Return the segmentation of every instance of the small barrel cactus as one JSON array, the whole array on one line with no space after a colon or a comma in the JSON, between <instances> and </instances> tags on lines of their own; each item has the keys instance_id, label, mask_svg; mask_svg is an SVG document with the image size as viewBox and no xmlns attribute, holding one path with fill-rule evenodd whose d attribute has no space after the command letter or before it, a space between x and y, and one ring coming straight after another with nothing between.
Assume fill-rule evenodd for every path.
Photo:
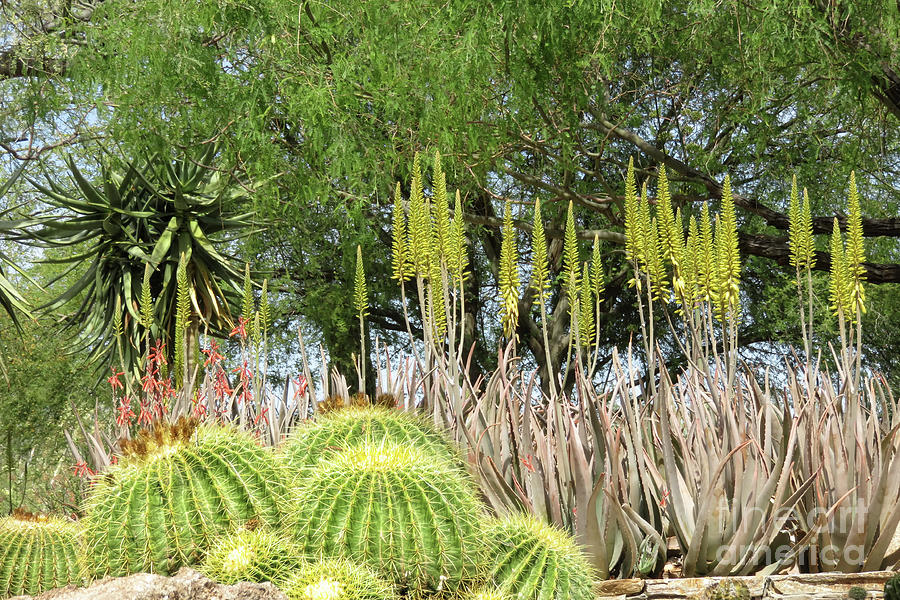
<instances>
[{"instance_id":1,"label":"small barrel cactus","mask_svg":"<svg viewBox=\"0 0 900 600\"><path fill-rule=\"evenodd\" d=\"M351 406L329 412L297 428L286 442L283 449L287 464L301 477L327 452L340 450L368 441L376 443L386 441L402 444L407 443L427 450L435 457L447 457L459 464L464 463L458 450L445 435L428 422L414 414L382 406Z\"/></svg>"},{"instance_id":2,"label":"small barrel cactus","mask_svg":"<svg viewBox=\"0 0 900 600\"><path fill-rule=\"evenodd\" d=\"M326 559L307 563L294 572L280 587L290 600L400 600L392 584L385 581L368 568L343 559Z\"/></svg>"},{"instance_id":3,"label":"small barrel cactus","mask_svg":"<svg viewBox=\"0 0 900 600\"><path fill-rule=\"evenodd\" d=\"M885 584L884 589L884 600L900 600L900 574L892 576Z\"/></svg>"},{"instance_id":4,"label":"small barrel cactus","mask_svg":"<svg viewBox=\"0 0 900 600\"><path fill-rule=\"evenodd\" d=\"M324 556L344 556L356 562L368 563L396 583L414 590L455 590L462 584L477 581L483 569L486 545L480 527L483 508L468 477L446 461L438 460L426 449L386 442L378 444L365 443L327 456L298 483L299 516L298 535L307 552Z\"/></svg>"},{"instance_id":5,"label":"small barrel cactus","mask_svg":"<svg viewBox=\"0 0 900 600\"><path fill-rule=\"evenodd\" d=\"M280 582L297 569L303 562L302 554L292 541L266 528L249 529L245 527L214 541L199 570L212 579L224 584L233 584L240 581L261 582Z\"/></svg>"},{"instance_id":6,"label":"small barrel cactus","mask_svg":"<svg viewBox=\"0 0 900 600\"><path fill-rule=\"evenodd\" d=\"M23 594L36 595L51 589L73 583L82 583L84 573L82 559L84 551L80 525L63 519L32 514L15 510L11 516L0 519L0 597L14 596Z\"/></svg>"},{"instance_id":7,"label":"small barrel cactus","mask_svg":"<svg viewBox=\"0 0 900 600\"><path fill-rule=\"evenodd\" d=\"M493 556L490 560L494 582L503 591L522 600L590 600L594 598L592 571L585 557L572 538L564 532L529 515L516 515L489 521L485 531L493 546Z\"/></svg>"},{"instance_id":8,"label":"small barrel cactus","mask_svg":"<svg viewBox=\"0 0 900 600\"><path fill-rule=\"evenodd\" d=\"M849 588L847 596L850 600L864 600L868 597L868 593L866 589L860 586L853 586Z\"/></svg>"},{"instance_id":9,"label":"small barrel cactus","mask_svg":"<svg viewBox=\"0 0 900 600\"><path fill-rule=\"evenodd\" d=\"M289 513L289 493L284 470L272 452L262 447L247 434L228 427L199 425L195 421L183 419L170 426L158 425L153 432L143 432L134 440L122 444L122 459L94 482L87 501L85 522L91 570L95 576L119 576L142 571L170 574L182 566L194 564L202 558L214 538L255 519L263 525L280 525Z\"/></svg>"}]
</instances>

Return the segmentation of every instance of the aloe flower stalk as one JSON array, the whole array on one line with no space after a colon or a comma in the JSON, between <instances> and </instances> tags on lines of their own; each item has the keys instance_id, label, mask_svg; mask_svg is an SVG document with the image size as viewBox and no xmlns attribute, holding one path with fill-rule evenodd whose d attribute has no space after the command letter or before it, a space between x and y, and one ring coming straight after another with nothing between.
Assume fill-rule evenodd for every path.
<instances>
[{"instance_id":1,"label":"aloe flower stalk","mask_svg":"<svg viewBox=\"0 0 900 600\"><path fill-rule=\"evenodd\" d=\"M638 218L636 231L638 248L638 261L645 269L649 269L649 265L654 261L654 255L658 253L658 249L656 245L651 243L651 238L656 228L652 221L647 191L647 181L645 180L642 185L637 207Z\"/></svg>"},{"instance_id":2,"label":"aloe flower stalk","mask_svg":"<svg viewBox=\"0 0 900 600\"><path fill-rule=\"evenodd\" d=\"M174 368L177 388L185 384L185 343L186 329L189 324L190 312L190 303L188 281L185 263L178 266L177 281L177 291L176 303Z\"/></svg>"},{"instance_id":3,"label":"aloe flower stalk","mask_svg":"<svg viewBox=\"0 0 900 600\"><path fill-rule=\"evenodd\" d=\"M807 190L803 189L803 199L802 204L798 198L796 175L792 180L792 186L789 213L789 232L790 264L799 270L810 269L815 266L814 241L812 229L811 210Z\"/></svg>"},{"instance_id":4,"label":"aloe flower stalk","mask_svg":"<svg viewBox=\"0 0 900 600\"><path fill-rule=\"evenodd\" d=\"M865 257L860 203L856 185L855 172L851 172L848 196L848 209L846 255L847 283L850 306L849 317L851 322L855 322L858 316L866 312L864 282L866 278L866 270L863 264Z\"/></svg>"},{"instance_id":5,"label":"aloe flower stalk","mask_svg":"<svg viewBox=\"0 0 900 600\"><path fill-rule=\"evenodd\" d=\"M428 278L431 273L430 266L432 239L430 210L424 196L423 186L419 155L417 152L413 163L409 207L408 237L409 241L408 247L411 260L416 276L420 278Z\"/></svg>"},{"instance_id":6,"label":"aloe flower stalk","mask_svg":"<svg viewBox=\"0 0 900 600\"><path fill-rule=\"evenodd\" d=\"M254 302L252 290L252 281L249 262L245 266L242 301L241 317L245 324L247 337L249 338L253 336L252 325L254 318Z\"/></svg>"},{"instance_id":7,"label":"aloe flower stalk","mask_svg":"<svg viewBox=\"0 0 900 600\"><path fill-rule=\"evenodd\" d=\"M830 307L834 314L843 317L847 316L851 301L848 293L849 289L847 278L848 272L843 239L836 216L833 221L833 229L830 244L831 261L829 287Z\"/></svg>"},{"instance_id":8,"label":"aloe flower stalk","mask_svg":"<svg viewBox=\"0 0 900 600\"><path fill-rule=\"evenodd\" d=\"M554 378L550 371L551 360L547 319L546 302L550 287L549 268L546 239L542 218L540 200L536 198L535 203L532 236L532 263L531 286L534 292L534 297L539 305L541 316L541 329L544 343L545 359L548 370L547 376L547 384L550 390L551 398L556 396Z\"/></svg>"},{"instance_id":9,"label":"aloe flower stalk","mask_svg":"<svg viewBox=\"0 0 900 600\"><path fill-rule=\"evenodd\" d=\"M700 230L700 238L698 256L699 293L701 301L711 302L714 294L715 284L715 266L714 237L708 204L704 202L701 209Z\"/></svg>"},{"instance_id":10,"label":"aloe flower stalk","mask_svg":"<svg viewBox=\"0 0 900 600\"><path fill-rule=\"evenodd\" d=\"M264 279L262 285L259 307L260 320L262 329L263 337L267 337L268 331L272 324L271 317L271 310L268 298L268 288L267 279Z\"/></svg>"},{"instance_id":11,"label":"aloe flower stalk","mask_svg":"<svg viewBox=\"0 0 900 600\"><path fill-rule=\"evenodd\" d=\"M595 298L599 301L601 295L605 289L605 282L602 261L599 246L599 237L595 233L592 249L590 275L591 289Z\"/></svg>"},{"instance_id":12,"label":"aloe flower stalk","mask_svg":"<svg viewBox=\"0 0 900 600\"><path fill-rule=\"evenodd\" d=\"M635 180L633 157L629 157L628 169L627 170L625 192L625 225L626 247L626 255L629 260L637 263L642 260L641 252L642 246L639 208L637 190Z\"/></svg>"},{"instance_id":13,"label":"aloe flower stalk","mask_svg":"<svg viewBox=\"0 0 900 600\"><path fill-rule=\"evenodd\" d=\"M363 263L361 250L361 246L357 245L355 274L354 281L354 306L358 316L360 331L360 374L359 389L360 393L364 393L365 387L366 356L365 351L365 317L368 313L368 305L367 288Z\"/></svg>"},{"instance_id":14,"label":"aloe flower stalk","mask_svg":"<svg viewBox=\"0 0 900 600\"><path fill-rule=\"evenodd\" d=\"M563 260L563 267L565 274L564 289L569 300L570 304L570 315L574 322L578 302L579 288L580 262L577 243L574 219L573 202L569 201L564 237Z\"/></svg>"},{"instance_id":15,"label":"aloe flower stalk","mask_svg":"<svg viewBox=\"0 0 900 600\"><path fill-rule=\"evenodd\" d=\"M518 256L516 236L513 226L511 204L507 201L505 207L501 246L499 272L499 283L501 299L501 317L504 335L507 339L511 339L515 336L515 332L518 322L518 302L520 282L518 272Z\"/></svg>"},{"instance_id":16,"label":"aloe flower stalk","mask_svg":"<svg viewBox=\"0 0 900 600\"><path fill-rule=\"evenodd\" d=\"M715 232L717 279L717 307L720 319L723 323L729 318L737 318L739 311L739 294L741 263L738 248L738 241L735 209L729 176L726 174L723 186L722 205L719 223Z\"/></svg>"},{"instance_id":17,"label":"aloe flower stalk","mask_svg":"<svg viewBox=\"0 0 900 600\"><path fill-rule=\"evenodd\" d=\"M407 229L407 220L403 204L400 186L400 182L396 182L392 215L392 278L402 282L407 281L411 276L411 263L409 253L409 241Z\"/></svg>"},{"instance_id":18,"label":"aloe flower stalk","mask_svg":"<svg viewBox=\"0 0 900 600\"><path fill-rule=\"evenodd\" d=\"M676 224L676 220L673 210L665 166L662 165L659 172L657 191L657 215L659 230L659 237L664 262L667 262L677 267L679 240L683 238L680 223Z\"/></svg>"},{"instance_id":19,"label":"aloe flower stalk","mask_svg":"<svg viewBox=\"0 0 900 600\"><path fill-rule=\"evenodd\" d=\"M534 292L535 301L542 302L546 301L548 291L550 287L549 276L549 266L547 252L546 236L542 220L540 200L536 198L535 203L532 236L532 267L531 286Z\"/></svg>"},{"instance_id":20,"label":"aloe flower stalk","mask_svg":"<svg viewBox=\"0 0 900 600\"><path fill-rule=\"evenodd\" d=\"M592 289L589 264L586 261L583 266L580 288L580 296L578 306L578 324L581 343L583 347L591 347L593 340L595 331L594 326L594 314L592 296Z\"/></svg>"},{"instance_id":21,"label":"aloe flower stalk","mask_svg":"<svg viewBox=\"0 0 900 600\"><path fill-rule=\"evenodd\" d=\"M668 293L666 272L663 260L663 255L656 218L654 217L650 220L649 235L645 249L645 253L647 260L646 270L649 276L654 299L664 301Z\"/></svg>"}]
</instances>

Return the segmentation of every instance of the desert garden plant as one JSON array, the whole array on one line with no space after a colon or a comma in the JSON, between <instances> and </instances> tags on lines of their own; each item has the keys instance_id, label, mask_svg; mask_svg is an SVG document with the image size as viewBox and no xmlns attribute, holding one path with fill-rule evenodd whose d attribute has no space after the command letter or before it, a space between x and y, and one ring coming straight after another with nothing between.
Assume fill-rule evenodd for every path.
<instances>
[{"instance_id":1,"label":"desert garden plant","mask_svg":"<svg viewBox=\"0 0 900 600\"><path fill-rule=\"evenodd\" d=\"M83 583L85 574L83 561L85 548L80 524L59 518L16 511L12 515L0 519L0 597L23 595L36 595L54 588L70 584Z\"/></svg>"},{"instance_id":2,"label":"desert garden plant","mask_svg":"<svg viewBox=\"0 0 900 600\"><path fill-rule=\"evenodd\" d=\"M883 592L885 600L900 600L900 574L895 574L886 581Z\"/></svg>"},{"instance_id":3,"label":"desert garden plant","mask_svg":"<svg viewBox=\"0 0 900 600\"><path fill-rule=\"evenodd\" d=\"M47 308L57 308L77 297L81 303L65 322L70 327L77 327L79 342L102 370L113 364L141 378L140 358L147 345L142 327L142 282L148 282L154 303L149 309L153 328L148 340L169 340L168 351L174 351L179 267L183 268L191 299L188 312L187 332L192 361L197 350L201 325L220 335L227 335L233 324L228 302L239 298L241 273L220 243L223 236L238 237L251 233L251 215L234 212L234 203L247 197L249 188L238 185L230 174L208 168L215 163L218 149L212 144L173 160L159 153L123 163L121 169L112 165L112 159L101 162L96 180L82 173L71 158L68 162L73 186L49 179L46 184L31 181L53 210L35 217L40 227L29 229L29 234L43 248L77 247L79 252L58 260L73 269L84 268L81 278L50 301Z\"/></svg>"},{"instance_id":4,"label":"desert garden plant","mask_svg":"<svg viewBox=\"0 0 900 600\"><path fill-rule=\"evenodd\" d=\"M479 581L485 568L485 543L481 527L482 507L467 476L428 449L382 440L371 440L324 456L315 468L297 482L298 539L306 552L327 557L344 557L355 562L368 564L397 584L415 591L451 591Z\"/></svg>"},{"instance_id":5,"label":"desert garden plant","mask_svg":"<svg viewBox=\"0 0 900 600\"><path fill-rule=\"evenodd\" d=\"M343 559L322 559L304 563L279 585L290 600L399 600L399 596L392 585L380 577L368 567Z\"/></svg>"},{"instance_id":6,"label":"desert garden plant","mask_svg":"<svg viewBox=\"0 0 900 600\"><path fill-rule=\"evenodd\" d=\"M515 515L487 523L486 532L492 546L492 556L489 560L492 579L501 590L516 598L527 600L589 600L593 598L593 572L585 557L572 538L562 531L529 515Z\"/></svg>"},{"instance_id":7,"label":"desert garden plant","mask_svg":"<svg viewBox=\"0 0 900 600\"><path fill-rule=\"evenodd\" d=\"M303 564L303 555L294 543L289 533L264 527L256 526L254 521L233 532L215 539L210 545L210 549L200 565L200 570L210 578L225 584L233 584L241 581L262 582L282 582Z\"/></svg>"},{"instance_id":8,"label":"desert garden plant","mask_svg":"<svg viewBox=\"0 0 900 600\"><path fill-rule=\"evenodd\" d=\"M860 586L853 586L848 589L847 597L851 600L864 600L868 597L868 593L866 589Z\"/></svg>"},{"instance_id":9,"label":"desert garden plant","mask_svg":"<svg viewBox=\"0 0 900 600\"><path fill-rule=\"evenodd\" d=\"M218 536L256 519L260 525L280 526L289 513L289 494L284 471L274 455L249 436L231 427L202 425L188 419L181 419L173 425L160 424L151 431L144 430L136 439L122 443L122 456L118 463L94 479L87 502L85 523L91 573L95 576L122 575L143 571L170 574L182 566L198 563Z\"/></svg>"},{"instance_id":10,"label":"desert garden plant","mask_svg":"<svg viewBox=\"0 0 900 600\"><path fill-rule=\"evenodd\" d=\"M436 459L440 458L461 463L462 459L452 442L430 422L415 413L382 406L349 406L332 411L297 426L282 447L285 460L295 474L302 476L326 455L370 440L412 445L430 453Z\"/></svg>"}]
</instances>

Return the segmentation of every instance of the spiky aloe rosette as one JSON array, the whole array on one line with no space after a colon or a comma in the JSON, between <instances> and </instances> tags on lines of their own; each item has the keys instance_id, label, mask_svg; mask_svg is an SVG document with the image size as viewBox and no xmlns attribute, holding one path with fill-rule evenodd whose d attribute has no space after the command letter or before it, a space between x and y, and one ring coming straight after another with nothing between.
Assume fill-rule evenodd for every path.
<instances>
[{"instance_id":1,"label":"spiky aloe rosette","mask_svg":"<svg viewBox=\"0 0 900 600\"><path fill-rule=\"evenodd\" d=\"M303 557L299 548L286 536L266 528L249 529L245 527L218 539L215 539L199 570L212 579L224 584L233 584L240 581L263 582L280 582L303 564Z\"/></svg>"},{"instance_id":2,"label":"spiky aloe rosette","mask_svg":"<svg viewBox=\"0 0 900 600\"><path fill-rule=\"evenodd\" d=\"M490 560L493 580L501 590L523 600L593 600L593 590L592 571L584 555L569 535L529 515L515 515L506 518L491 520L486 528L486 533L493 546L493 555Z\"/></svg>"},{"instance_id":3,"label":"spiky aloe rosette","mask_svg":"<svg viewBox=\"0 0 900 600\"><path fill-rule=\"evenodd\" d=\"M455 590L462 584L477 581L482 573L486 548L481 529L482 506L467 475L445 460L436 459L431 451L406 444L382 442L361 444L326 456L298 483L299 538L308 552L325 556L341 556L371 565L396 583L412 590Z\"/></svg>"},{"instance_id":4,"label":"spiky aloe rosette","mask_svg":"<svg viewBox=\"0 0 900 600\"><path fill-rule=\"evenodd\" d=\"M81 583L83 579L83 544L80 525L63 519L32 514L15 510L11 516L0 519L0 597L14 596L23 594L36 595L44 591L72 583Z\"/></svg>"},{"instance_id":5,"label":"spiky aloe rosette","mask_svg":"<svg viewBox=\"0 0 900 600\"><path fill-rule=\"evenodd\" d=\"M445 435L428 422L414 414L385 406L350 406L329 412L297 428L286 442L283 451L289 466L297 473L304 475L306 471L315 466L319 459L330 451L338 451L369 440L377 442L383 440L400 444L407 443L427 450L435 457L447 458L460 465L464 462L458 450Z\"/></svg>"},{"instance_id":6,"label":"spiky aloe rosette","mask_svg":"<svg viewBox=\"0 0 900 600\"><path fill-rule=\"evenodd\" d=\"M289 493L283 468L276 456L245 433L229 427L199 424L193 420L182 419L173 425L158 425L152 432L142 431L134 441L123 442L120 462L94 481L87 501L86 532L91 570L97 576L111 575L118 576L145 571L168 574L183 566L197 563L209 548L213 539L254 519L265 525L280 526L289 512Z\"/></svg>"},{"instance_id":7,"label":"spiky aloe rosette","mask_svg":"<svg viewBox=\"0 0 900 600\"><path fill-rule=\"evenodd\" d=\"M381 578L370 569L343 559L325 559L308 562L295 571L295 573L279 586L290 600L400 600L393 586Z\"/></svg>"}]
</instances>

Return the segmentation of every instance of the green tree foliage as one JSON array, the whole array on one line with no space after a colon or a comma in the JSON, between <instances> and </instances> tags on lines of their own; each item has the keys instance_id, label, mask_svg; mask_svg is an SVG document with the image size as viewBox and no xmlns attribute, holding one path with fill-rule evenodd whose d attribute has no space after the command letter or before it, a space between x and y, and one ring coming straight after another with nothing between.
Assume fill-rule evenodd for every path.
<instances>
[{"instance_id":1,"label":"green tree foliage","mask_svg":"<svg viewBox=\"0 0 900 600\"><path fill-rule=\"evenodd\" d=\"M109 0L49 18L54 8L42 0L4 2L9 34L0 47L0 94L9 99L0 115L1 131L24 131L23 141L3 143L10 157L52 156L53 143L79 144L87 135L107 135L128 148L191 146L214 138L257 179L279 174L279 183L256 202L261 215L273 227L246 246L247 252L270 264L286 294L286 314L301 314L320 330L333 355L347 364L355 348L353 299L341 292L353 263L336 264L334 246L345 257L361 244L373 286L372 327L382 332L403 330L402 315L390 278L390 201L395 181L411 182L408 166L415 152L439 147L448 184L460 187L473 234L469 312L473 322L488 322L495 311L502 206L507 198L532 202L540 194L549 244L563 235L568 201L577 205L577 234L588 240L598 231L608 280L603 307L617 317L600 335L600 344L623 343L637 317L615 277L625 265L614 247L624 242L626 164L633 156L635 189L666 167L673 211L698 218L702 250L705 230L697 208L722 200L724 173L732 173L740 252L764 258L744 262L743 280L770 278L773 260L786 267L790 177L810 190L813 235L828 236L852 169L856 168L864 236L881 238L868 245L868 283L900 282L896 241L900 229L886 218L896 216L900 109L900 22L894 2L809 3L628 0L621 2L362 2L303 3L298 7L273 0L172 5L162 0ZM772 321L761 304L741 305L743 339L764 338ZM538 363L550 344L549 361L560 365L565 348L557 335L524 339ZM562 332L569 315L554 309L566 296L555 294L546 312ZM868 343L877 346L897 325L886 323L867 329ZM532 329L536 311L520 310L521 329ZM428 198L441 186L422 180ZM558 279L561 265L553 259L550 279ZM896 303L896 292L879 296Z\"/></svg>"},{"instance_id":2,"label":"green tree foliage","mask_svg":"<svg viewBox=\"0 0 900 600\"><path fill-rule=\"evenodd\" d=\"M102 397L95 387L96 377L84 363L82 357L69 354L67 340L58 334L53 322L42 320L38 322L25 321L20 336L8 321L0 329L0 351L6 358L8 380L0 380L0 481L0 510L7 512L22 505L33 511L55 511L74 512L83 491L82 485L72 474L70 457L60 430L76 426L72 408L91 410Z\"/></svg>"}]
</instances>

